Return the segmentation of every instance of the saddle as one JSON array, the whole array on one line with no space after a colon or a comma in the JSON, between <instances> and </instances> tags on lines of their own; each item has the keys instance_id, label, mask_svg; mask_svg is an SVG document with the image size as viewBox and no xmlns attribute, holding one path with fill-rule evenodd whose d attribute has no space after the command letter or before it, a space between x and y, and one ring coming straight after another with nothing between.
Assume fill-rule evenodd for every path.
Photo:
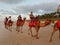
<instances>
[{"instance_id":1,"label":"saddle","mask_svg":"<svg viewBox=\"0 0 60 45\"><path fill-rule=\"evenodd\" d=\"M60 20L58 20L57 23L57 27L60 28Z\"/></svg>"},{"instance_id":2,"label":"saddle","mask_svg":"<svg viewBox=\"0 0 60 45\"><path fill-rule=\"evenodd\" d=\"M35 20L31 20L29 23L29 26L31 26L35 27L36 26L38 21L39 21L39 17L37 16L33 19Z\"/></svg>"},{"instance_id":3,"label":"saddle","mask_svg":"<svg viewBox=\"0 0 60 45\"><path fill-rule=\"evenodd\" d=\"M31 26L35 27L37 24L37 20L33 20L35 21L30 21L29 24L29 26Z\"/></svg>"},{"instance_id":4,"label":"saddle","mask_svg":"<svg viewBox=\"0 0 60 45\"><path fill-rule=\"evenodd\" d=\"M24 22L22 21L17 20L16 25L19 26Z\"/></svg>"}]
</instances>

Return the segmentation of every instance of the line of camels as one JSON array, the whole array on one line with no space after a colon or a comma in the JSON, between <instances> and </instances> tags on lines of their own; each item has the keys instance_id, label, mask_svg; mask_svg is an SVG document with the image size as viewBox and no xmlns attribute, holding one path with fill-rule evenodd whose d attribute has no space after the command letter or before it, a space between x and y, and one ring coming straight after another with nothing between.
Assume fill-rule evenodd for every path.
<instances>
[{"instance_id":1,"label":"line of camels","mask_svg":"<svg viewBox=\"0 0 60 45\"><path fill-rule=\"evenodd\" d=\"M40 27L44 27L50 25L50 24L54 24L52 33L49 41L51 42L52 40L52 38L55 32L59 30L59 40L60 38L60 31L58 27L57 28L57 23L54 23L54 21L50 19L46 19L44 23L40 22L40 20L38 20L35 26L30 26L28 25L29 29L28 30L28 35L30 31L31 36L37 38L35 39L39 39L38 34ZM23 33L22 30L23 27L25 23L26 19L27 18L23 18L23 20L19 26L17 24L16 27L16 31ZM10 27L11 28L13 24L13 21L7 23L6 24L7 20L4 21L5 27L5 28L10 30L11 31ZM36 32L36 35L33 35L32 32L32 28L34 28ZM28 24L31 22L29 20L29 23ZM16 21L16 23L17 23L17 22ZM20 28L21 28L21 29L20 30Z\"/></svg>"}]
</instances>

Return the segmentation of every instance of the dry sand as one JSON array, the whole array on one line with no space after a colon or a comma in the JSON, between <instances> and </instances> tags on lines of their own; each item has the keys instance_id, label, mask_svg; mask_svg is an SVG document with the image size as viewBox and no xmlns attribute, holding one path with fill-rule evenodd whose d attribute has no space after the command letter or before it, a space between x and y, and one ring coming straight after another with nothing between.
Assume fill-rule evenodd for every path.
<instances>
[{"instance_id":1,"label":"dry sand","mask_svg":"<svg viewBox=\"0 0 60 45\"><path fill-rule=\"evenodd\" d=\"M53 29L54 28L50 25L45 27L41 27L39 31L39 39L35 39L33 36L33 38L29 35L28 34L28 25L27 24L29 23L26 22L23 27L23 33L19 33L18 35L15 29L15 23L13 26L12 32L11 32L4 28L4 26L3 22L0 22L0 45L60 45L60 41L58 37L58 33L59 35L58 31L54 34L53 39L51 43L49 41L50 35L51 37L51 33ZM35 35L35 30L33 28L33 32Z\"/></svg>"}]
</instances>

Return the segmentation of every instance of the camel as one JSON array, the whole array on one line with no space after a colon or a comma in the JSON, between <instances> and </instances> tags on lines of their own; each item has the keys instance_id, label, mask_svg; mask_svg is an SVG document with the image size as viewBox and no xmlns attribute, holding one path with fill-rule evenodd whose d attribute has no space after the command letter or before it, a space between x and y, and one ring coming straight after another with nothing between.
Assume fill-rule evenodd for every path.
<instances>
[{"instance_id":1,"label":"camel","mask_svg":"<svg viewBox=\"0 0 60 45\"><path fill-rule=\"evenodd\" d=\"M9 31L13 31L12 30L13 21L11 20L10 19L7 23L7 24Z\"/></svg>"},{"instance_id":2,"label":"camel","mask_svg":"<svg viewBox=\"0 0 60 45\"><path fill-rule=\"evenodd\" d=\"M16 31L20 32L20 30L22 34L23 33L22 28L23 30L23 26L25 22L26 18L22 18L24 19L21 21L17 21L16 24ZM19 24L18 25L18 23L19 23Z\"/></svg>"},{"instance_id":3,"label":"camel","mask_svg":"<svg viewBox=\"0 0 60 45\"><path fill-rule=\"evenodd\" d=\"M49 42L52 42L52 38L55 32L58 31L59 31L59 40L60 38L60 28L58 28L58 24L56 23L55 22L53 29Z\"/></svg>"},{"instance_id":4,"label":"camel","mask_svg":"<svg viewBox=\"0 0 60 45\"><path fill-rule=\"evenodd\" d=\"M48 24L53 24L55 22L53 20L47 19L46 20L44 23L40 22L40 20L36 21L36 25L33 26L29 26L28 33L29 35L31 33L32 38L33 37L36 37L36 39L39 39L38 34L38 30L39 32L40 27L44 27L50 25ZM32 32L32 28L34 28L36 32L36 35L33 36ZM29 23L31 23L30 21ZM29 33L29 32L30 32L30 33Z\"/></svg>"},{"instance_id":5,"label":"camel","mask_svg":"<svg viewBox=\"0 0 60 45\"><path fill-rule=\"evenodd\" d=\"M4 22L6 30L7 29L9 29L9 31L13 31L10 29L12 29L13 21L11 20L7 21L9 20L5 20Z\"/></svg>"},{"instance_id":6,"label":"camel","mask_svg":"<svg viewBox=\"0 0 60 45\"><path fill-rule=\"evenodd\" d=\"M7 30L12 31L11 28L12 30L13 21L11 20L11 16L8 17L10 18L5 17L4 24L6 29L9 29Z\"/></svg>"}]
</instances>

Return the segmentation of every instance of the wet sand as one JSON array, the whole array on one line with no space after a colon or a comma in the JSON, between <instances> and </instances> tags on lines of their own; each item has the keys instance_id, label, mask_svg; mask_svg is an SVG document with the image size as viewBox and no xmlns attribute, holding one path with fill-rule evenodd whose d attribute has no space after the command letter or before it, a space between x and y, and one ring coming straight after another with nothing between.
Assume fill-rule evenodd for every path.
<instances>
[{"instance_id":1,"label":"wet sand","mask_svg":"<svg viewBox=\"0 0 60 45\"><path fill-rule=\"evenodd\" d=\"M16 25L14 23L13 28L11 33L9 30L8 30L4 28L4 26L3 22L0 22L0 45L60 45L60 41L58 36L60 36L58 34L60 33L58 31L54 34L52 42L50 44L49 39L50 38L53 28L53 26L49 25L45 27L41 27L39 30L39 39L35 39L34 36L32 39L31 35L28 35L28 22L25 23L23 27L23 33L20 33L18 34L15 28ZM33 28L33 34L35 34L35 30Z\"/></svg>"}]
</instances>

